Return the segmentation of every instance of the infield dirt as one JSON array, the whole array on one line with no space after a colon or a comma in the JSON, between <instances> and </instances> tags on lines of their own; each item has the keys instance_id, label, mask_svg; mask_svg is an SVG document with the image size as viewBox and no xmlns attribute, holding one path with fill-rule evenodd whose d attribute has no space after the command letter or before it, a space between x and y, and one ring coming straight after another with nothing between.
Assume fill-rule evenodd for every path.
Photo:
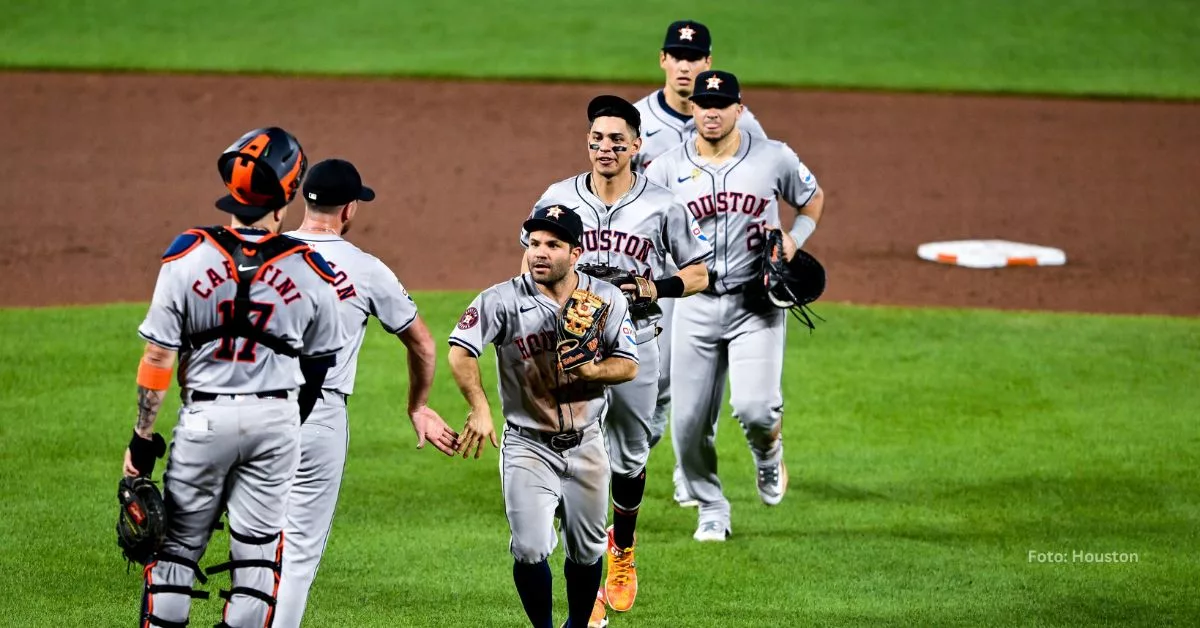
<instances>
[{"instance_id":1,"label":"infield dirt","mask_svg":"<svg viewBox=\"0 0 1200 628\"><path fill-rule=\"evenodd\" d=\"M0 115L6 121L0 169L8 231L6 254L0 257L0 307L149 300L161 254L174 235L191 226L227 220L211 203L224 192L215 165L221 151L241 134L257 126L280 125L297 134L313 162L335 155L355 162L379 197L366 206L348 237L389 264L409 289L480 289L519 272L518 226L547 184L587 169L585 103L600 92L639 99L655 86L29 72L0 74ZM830 280L823 300L857 303L958 306L1128 313L1200 315L1200 104L759 89L750 86L743 96L770 135L791 145L816 175L827 192L826 214L807 249L826 264ZM971 270L917 260L915 247L922 242L964 238L1001 238L1061 247L1069 256L1066 267ZM303 205L292 204L286 228L298 226Z\"/></svg>"}]
</instances>

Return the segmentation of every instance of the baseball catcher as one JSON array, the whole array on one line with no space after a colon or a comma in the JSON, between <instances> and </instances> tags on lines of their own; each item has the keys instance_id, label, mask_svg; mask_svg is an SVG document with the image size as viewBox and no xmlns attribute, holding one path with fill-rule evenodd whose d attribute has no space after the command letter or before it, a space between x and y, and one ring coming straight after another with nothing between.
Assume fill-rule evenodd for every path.
<instances>
[{"instance_id":1,"label":"baseball catcher","mask_svg":"<svg viewBox=\"0 0 1200 628\"><path fill-rule=\"evenodd\" d=\"M746 304L749 308L764 311L771 307L789 310L796 319L811 330L815 328L812 317L824 321L807 306L820 297L825 287L825 270L815 257L799 248L790 262L785 262L782 231L772 229L767 231L759 262L759 271L756 276L747 286L745 293Z\"/></svg>"}]
</instances>

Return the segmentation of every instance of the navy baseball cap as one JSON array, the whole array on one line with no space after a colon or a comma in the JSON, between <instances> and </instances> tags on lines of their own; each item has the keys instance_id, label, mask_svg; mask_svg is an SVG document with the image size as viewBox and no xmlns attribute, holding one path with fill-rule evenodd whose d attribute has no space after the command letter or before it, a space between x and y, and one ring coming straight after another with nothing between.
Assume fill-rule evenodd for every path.
<instances>
[{"instance_id":1,"label":"navy baseball cap","mask_svg":"<svg viewBox=\"0 0 1200 628\"><path fill-rule=\"evenodd\" d=\"M633 129L636 135L640 135L641 119L640 113L634 105L619 96L611 95L600 95L591 100L587 109L588 121L592 122L598 117L615 117L625 120Z\"/></svg>"},{"instance_id":2,"label":"navy baseball cap","mask_svg":"<svg viewBox=\"0 0 1200 628\"><path fill-rule=\"evenodd\" d=\"M666 32L662 48L663 52L682 51L688 51L706 56L711 55L711 38L708 28L701 23L691 20L680 20L669 25Z\"/></svg>"},{"instance_id":3,"label":"navy baseball cap","mask_svg":"<svg viewBox=\"0 0 1200 628\"><path fill-rule=\"evenodd\" d=\"M700 73L695 77L693 92L689 99L702 107L713 106L722 108L734 103L741 103L740 87L736 76L728 72L713 70L709 70Z\"/></svg>"},{"instance_id":4,"label":"navy baseball cap","mask_svg":"<svg viewBox=\"0 0 1200 628\"><path fill-rule=\"evenodd\" d=\"M346 204L356 200L373 201L376 193L370 188L363 185L361 177L354 165L342 159L328 159L318 163L311 168L303 183L302 193L307 202L319 206L332 207Z\"/></svg>"},{"instance_id":5,"label":"navy baseball cap","mask_svg":"<svg viewBox=\"0 0 1200 628\"><path fill-rule=\"evenodd\" d=\"M527 233L542 230L551 231L574 246L578 246L582 240L584 230L580 217L571 209L561 205L551 205L535 211L533 215L523 223L523 227Z\"/></svg>"}]
</instances>

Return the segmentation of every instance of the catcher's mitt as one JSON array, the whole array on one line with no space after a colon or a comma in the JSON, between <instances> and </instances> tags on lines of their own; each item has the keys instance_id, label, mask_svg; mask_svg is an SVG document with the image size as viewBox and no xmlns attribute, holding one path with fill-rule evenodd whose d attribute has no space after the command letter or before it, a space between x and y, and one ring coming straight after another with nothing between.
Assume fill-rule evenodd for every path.
<instances>
[{"instance_id":1,"label":"catcher's mitt","mask_svg":"<svg viewBox=\"0 0 1200 628\"><path fill-rule=\"evenodd\" d=\"M631 318L646 318L651 315L661 314L662 310L657 304L657 292L653 282L645 278L622 269L602 264L577 264L576 269L583 273L615 285L624 292L629 302L629 311Z\"/></svg>"},{"instance_id":2,"label":"catcher's mitt","mask_svg":"<svg viewBox=\"0 0 1200 628\"><path fill-rule=\"evenodd\" d=\"M119 515L116 525L117 543L122 549L127 560L145 565L153 559L155 553L161 548L165 535L165 508L162 496L154 482L145 476L122 477L118 487Z\"/></svg>"},{"instance_id":3,"label":"catcher's mitt","mask_svg":"<svg viewBox=\"0 0 1200 628\"><path fill-rule=\"evenodd\" d=\"M595 360L599 353L602 335L609 311L610 305L597 295L587 291L576 289L569 297L561 311L557 326L557 349L560 368L564 371L568 371Z\"/></svg>"},{"instance_id":4,"label":"catcher's mitt","mask_svg":"<svg viewBox=\"0 0 1200 628\"><path fill-rule=\"evenodd\" d=\"M784 262L783 234L780 230L767 230L755 279L746 286L745 297L747 308L758 311L767 311L771 308L788 309L798 321L812 330L815 326L810 315L822 321L807 305L819 299L825 289L825 269L816 258L801 249L797 249L791 262Z\"/></svg>"}]
</instances>

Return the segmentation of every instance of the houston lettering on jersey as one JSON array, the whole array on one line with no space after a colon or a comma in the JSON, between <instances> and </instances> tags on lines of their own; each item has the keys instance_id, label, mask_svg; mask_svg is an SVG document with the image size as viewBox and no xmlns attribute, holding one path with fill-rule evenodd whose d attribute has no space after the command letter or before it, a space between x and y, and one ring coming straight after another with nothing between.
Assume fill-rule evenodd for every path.
<instances>
[{"instance_id":1,"label":"houston lettering on jersey","mask_svg":"<svg viewBox=\"0 0 1200 628\"><path fill-rule=\"evenodd\" d=\"M583 246L584 252L612 252L621 253L645 263L653 247L652 241L643 237L617 230L601 229L590 229L584 231Z\"/></svg>"},{"instance_id":2,"label":"houston lettering on jersey","mask_svg":"<svg viewBox=\"0 0 1200 628\"><path fill-rule=\"evenodd\" d=\"M234 272L230 263L226 260L218 267L210 267L204 271L204 277L200 278L193 282L191 288L193 292L202 298L207 299L213 294L213 290L228 281L234 281ZM288 305L302 298L302 294L298 289L295 282L284 274L277 266L271 266L263 272L258 281L273 287L284 300L284 304Z\"/></svg>"},{"instance_id":3,"label":"houston lettering on jersey","mask_svg":"<svg viewBox=\"0 0 1200 628\"><path fill-rule=\"evenodd\" d=\"M516 337L513 342L518 349L523 360L528 360L539 355L556 351L557 343L556 334L554 330L545 330L522 337Z\"/></svg>"},{"instance_id":4,"label":"houston lettering on jersey","mask_svg":"<svg viewBox=\"0 0 1200 628\"><path fill-rule=\"evenodd\" d=\"M761 217L769 204L771 199L759 197L753 194L731 191L722 191L715 194L706 194L686 203L687 208L696 219L727 213L738 213L755 217Z\"/></svg>"}]
</instances>

